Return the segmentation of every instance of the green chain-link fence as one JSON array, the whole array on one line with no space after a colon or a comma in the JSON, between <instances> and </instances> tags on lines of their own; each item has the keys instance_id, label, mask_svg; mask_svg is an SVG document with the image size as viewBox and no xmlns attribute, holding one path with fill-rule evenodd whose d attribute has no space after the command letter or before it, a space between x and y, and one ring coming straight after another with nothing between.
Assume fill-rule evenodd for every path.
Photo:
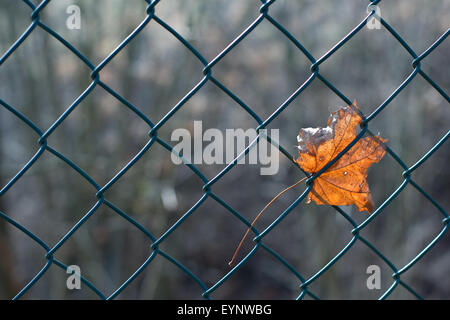
<instances>
[{"instance_id":1,"label":"green chain-link fence","mask_svg":"<svg viewBox=\"0 0 450 320\"><path fill-rule=\"evenodd\" d=\"M264 242L264 237L270 232L303 201L311 189L313 180L333 164L365 134L371 134L369 127L370 122L393 101L400 92L418 75L424 79L449 103L450 99L446 92L421 69L421 62L446 39L450 32L449 29L422 53L416 53L406 42L382 17L378 17L374 7L369 7L369 14L343 38L321 57L317 59L278 21L271 16L268 10L275 0L263 1L259 9L259 15L248 27L211 61L206 60L196 48L156 14L157 5L161 0L147 1L146 17L134 31L98 65L91 63L78 49L41 21L40 14L51 0L44 0L37 6L28 0L22 0L31 10L31 23L26 30L0 58L0 67L34 31L40 28L56 39L91 69L91 82L88 87L63 113L48 129L41 129L14 107L0 98L1 105L35 132L38 138L38 150L22 169L1 188L0 196L4 196L34 163L47 151L62 160L96 189L97 203L55 244L48 244L5 213L0 212L0 218L18 229L44 249L47 263L14 298L18 299L39 281L53 264L67 271L67 265L55 258L55 254L80 227L98 211L101 206L107 206L124 219L124 223L129 222L139 229L149 240L149 255L143 264L121 285L111 294L107 296L85 277L81 276L81 281L102 299L112 299L121 293L158 255L166 259L186 274L203 289L203 298L209 299L211 294L222 286L233 273L238 272L258 250L265 250L286 267L286 271L294 274L299 280L299 289L298 300L308 296L316 299L320 298L310 290L310 285L320 277L339 260L359 241L381 258L393 272L393 283L379 298L387 298L397 287L402 286L418 298L422 297L402 279L402 275L415 265L446 233L450 219L446 211L420 186L414 181L412 173L424 163L437 150L444 145L449 136L450 130L421 158L409 168L387 143L387 152L403 169L403 182L366 220L359 225L339 207L332 207L348 221L352 238L340 252L310 278L304 278L298 270ZM230 97L255 120L257 132L265 128L287 108L314 81L320 81L347 104L353 103L319 72L319 66L343 46L375 17L411 56L412 72L372 114L364 117L361 131L352 143L317 174L308 178L306 190L272 223L261 232L254 228L254 247L246 256L221 279L209 288L202 280L202 275L196 274L159 247L169 235L177 231L178 227L209 198L215 201L247 226L251 224L241 214L214 192L214 184L234 168L240 158L246 155L256 144L257 140L249 144L243 152L212 179L208 180L197 167L175 152L170 145L158 136L158 130L209 81ZM101 80L101 72L107 64L143 30L150 23L158 24L185 46L204 66L202 79L158 122L154 123L136 107ZM46 141L93 90L99 86L148 124L148 142L107 184L100 185L74 162L50 146ZM299 52L311 62L311 73L308 79L265 120L260 118L258 114L213 75L214 66L220 61L253 31L264 19L295 45ZM167 153L176 153L184 163L203 183L203 195L181 218L160 236L156 236L105 197L105 193L146 153L151 151L154 144L158 144L167 149ZM371 243L359 233L378 216L402 191L408 185L414 186L442 215L442 230L428 245L404 266L396 266ZM277 144L277 148L292 162L293 156L283 147ZM260 135L257 139L264 138L271 142L270 137ZM371 6L378 4L380 0L367 3Z\"/></svg>"}]
</instances>

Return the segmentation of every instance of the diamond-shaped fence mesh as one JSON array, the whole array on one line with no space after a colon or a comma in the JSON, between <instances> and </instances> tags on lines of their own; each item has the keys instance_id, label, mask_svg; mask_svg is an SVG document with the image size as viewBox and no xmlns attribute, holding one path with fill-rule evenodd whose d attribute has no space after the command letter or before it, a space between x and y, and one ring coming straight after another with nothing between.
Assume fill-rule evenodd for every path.
<instances>
[{"instance_id":1,"label":"diamond-shaped fence mesh","mask_svg":"<svg viewBox=\"0 0 450 320\"><path fill-rule=\"evenodd\" d=\"M19 230L43 249L47 263L14 298L18 299L43 279L50 267L59 267L66 272L68 265L54 257L56 253L104 205L123 218L123 223L131 223L148 238L149 254L144 263L121 285L113 292L107 295L94 285L95 280L81 275L82 282L102 299L113 299L129 286L142 271L149 267L157 256L164 258L188 276L201 287L203 297L207 299L236 273L259 251L265 251L276 259L286 272L291 273L299 280L298 299L309 297L316 299L321 298L309 287L357 244L361 243L385 262L393 273L392 285L380 295L381 299L387 298L396 288L403 287L418 298L422 297L401 276L415 266L446 233L450 219L443 207L414 180L413 173L427 161L438 149L443 147L449 136L450 130L427 152L411 166L406 165L388 142L386 147L387 155L399 164L402 169L403 180L399 187L382 202L362 223L358 223L340 207L331 207L349 223L352 239L326 265L309 277L305 277L279 253L265 243L264 238L301 203L311 190L313 181L336 161L366 134L371 134L370 124L417 77L421 77L449 103L449 95L421 67L421 62L445 41L449 34L449 29L423 52L416 52L387 21L377 15L375 8L369 7L368 14L343 38L319 58L313 56L302 43L302 39L295 36L270 14L270 9L276 0L262 1L257 18L209 62L192 43L187 40L157 14L158 4L165 1L148 0L145 19L98 65L94 64L79 50L41 20L40 14L45 11L50 0L45 0L36 5L28 0L22 0L30 9L30 24L23 33L0 58L1 67L30 36L39 29L54 38L91 70L90 85L66 108L59 118L47 128L41 128L12 105L0 98L0 105L35 132L37 139L37 153L0 189L0 196L7 194L32 166L46 153L54 155L96 189L96 203L57 243L47 243L5 212L0 212L0 218ZM207 179L198 167L174 151L170 143L163 140L157 133L205 84L210 83L227 95L245 112L253 118L257 132L268 127L299 96L314 82L321 82L348 105L353 102L320 72L320 66L344 46L368 24L376 19L409 54L412 70L405 80L370 114L364 117L360 132L353 142L340 154L335 157L323 170L307 179L306 188L297 199L268 226L262 231L252 228L254 245L250 252L224 276L212 285L207 286L201 274L197 274L160 247L170 234L178 232L180 226L204 204L207 199L213 200L247 227L251 224L245 217L215 192L214 185L236 167L237 161L248 153L258 140L252 141L238 157L211 179ZM139 40L135 38L150 24L158 24L189 50L190 54L203 64L203 78L156 123L151 120L137 107L101 80L102 71L130 42ZM148 142L107 184L101 185L73 161L49 145L48 140L71 115L74 110L93 92L94 88L102 89L139 117L148 125ZM310 77L266 119L262 119L255 110L245 103L225 85L214 76L214 67L263 22L267 22L296 47L299 55L305 56L311 62ZM114 199L108 199L107 191L121 179L146 153L151 153L154 145L160 145L169 153L175 153L202 182L202 195L192 207L161 235L157 236L113 203ZM407 185L412 186L442 215L442 228L436 237L431 241L405 265L397 266L361 233L375 218L382 215L384 209L401 194ZM296 166L293 155L283 146L276 144L281 153ZM261 135L256 139L266 139L271 142L270 137ZM368 6L378 5L379 1L371 1Z\"/></svg>"}]
</instances>

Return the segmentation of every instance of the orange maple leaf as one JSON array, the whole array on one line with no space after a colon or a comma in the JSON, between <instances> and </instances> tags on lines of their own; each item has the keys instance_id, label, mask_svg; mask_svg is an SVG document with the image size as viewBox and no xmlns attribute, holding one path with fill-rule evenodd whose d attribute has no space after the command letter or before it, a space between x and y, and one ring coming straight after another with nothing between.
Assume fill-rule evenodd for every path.
<instances>
[{"instance_id":1,"label":"orange maple leaf","mask_svg":"<svg viewBox=\"0 0 450 320\"><path fill-rule=\"evenodd\" d=\"M308 195L307 203L313 201L320 205L326 204L331 205L355 205L359 211L365 211L372 212L374 206L367 181L367 171L371 164L381 161L386 152L384 146L385 140L377 136L370 136L359 140L332 165L314 180L312 188ZM301 129L297 138L298 142L299 158L294 160L305 171L313 175L317 173L347 147L357 137L357 127L362 121L356 102L333 113L329 118L327 128L305 128ZM268 203L259 213L253 221L241 240L234 253L229 265L233 264L241 247L249 232L266 209L284 193L304 181L307 177L300 180L293 185L283 190Z\"/></svg>"},{"instance_id":2,"label":"orange maple leaf","mask_svg":"<svg viewBox=\"0 0 450 320\"><path fill-rule=\"evenodd\" d=\"M386 152L383 143L387 141L377 136L370 136L359 140L336 162L313 181L313 186L307 198L307 203L313 201L319 205L325 204L332 205L355 205L359 211L365 211L372 212L374 207L368 184L366 180L367 176L366 172L372 163L380 162ZM342 108L330 115L328 122L328 126L324 128L307 128L301 129L297 138L298 142L299 158L295 160L303 170L311 174L315 174L319 171L350 144L357 135L357 127L362 121L355 101L352 105Z\"/></svg>"}]
</instances>

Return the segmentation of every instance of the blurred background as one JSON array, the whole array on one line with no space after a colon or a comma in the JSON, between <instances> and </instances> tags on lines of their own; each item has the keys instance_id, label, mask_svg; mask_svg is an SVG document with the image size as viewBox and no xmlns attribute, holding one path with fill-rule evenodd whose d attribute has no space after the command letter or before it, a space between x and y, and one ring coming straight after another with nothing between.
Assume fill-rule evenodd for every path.
<instances>
[{"instance_id":1,"label":"blurred background","mask_svg":"<svg viewBox=\"0 0 450 320\"><path fill-rule=\"evenodd\" d=\"M156 123L202 79L203 65L177 39L153 21L101 71L99 78ZM0 97L46 131L91 82L90 69L56 39L38 26L0 68ZM148 143L148 125L98 85L48 138L48 144L80 167L102 187ZM310 61L269 22L264 21L213 68L213 75L265 120L310 76ZM0 197L0 210L53 247L96 202L96 189L67 164L46 151L16 184ZM158 238L201 198L203 182L185 165L174 165L167 150L156 143L104 196ZM356 100L365 116L370 114L412 73L412 57L385 28L371 30L364 28L320 66L320 73L351 100ZM151 242L142 232L103 204L54 254L64 264L80 266L82 274L107 296L112 293L140 267L151 253ZM40 19L97 65L145 19L146 1L136 0L61 1L51 1L40 14ZM448 102L419 75L368 125L372 132L380 134L408 166L413 165L449 131L450 116ZM227 263L247 227L213 199L208 199L159 246L185 266L210 287L231 270ZM332 207L301 203L263 240L308 280L351 241L353 226ZM155 14L187 39L209 62L258 17L260 1L192 0L161 0ZM442 213L410 185L360 233L400 270L442 231ZM283 25L318 59L366 17L368 1L278 0L270 7L269 14ZM392 285L392 269L359 240L334 266L308 287L314 293L324 299L376 299ZM303 173L280 153L280 171L274 176L261 176L259 165L237 165L214 185L211 190L250 221L279 192L303 177ZM261 249L210 296L215 299L295 299L301 291L299 279L270 254ZM203 129L256 128L256 120L209 81L157 132L159 137L173 146L170 136L175 128L193 129L194 120L202 120ZM445 0L380 1L381 15L420 55L449 28L450 2ZM0 218L0 299L13 298L46 264L45 251L24 234ZM296 137L300 128L325 126L329 115L345 103L317 78L267 128L280 130L280 143L295 157ZM202 287L162 256L157 256L117 298L122 299L201 299ZM4 108L0 106L0 184L1 188L39 151L38 135ZM448 233L401 278L426 299L450 299L450 237ZM450 208L450 148L445 144L411 176L447 213ZM22 297L26 299L89 299L97 297L84 283L81 290L66 289L66 272L53 264L36 284ZM23 1L0 0L0 54L4 53L29 26L31 10ZM369 184L377 207L403 182L401 166L387 154L383 160L369 169ZM422 68L448 95L450 86L450 43L447 39L422 62ZM305 190L304 183L277 200L258 222L257 228L262 231ZM67 29L67 6L74 4L81 8L81 30ZM369 290L366 285L368 265L381 267L381 289ZM226 165L197 165L208 180L216 176ZM342 207L358 224L369 216L351 207ZM389 297L393 299L410 299L414 296L400 286ZM239 256L240 260L253 248L250 236Z\"/></svg>"}]
</instances>

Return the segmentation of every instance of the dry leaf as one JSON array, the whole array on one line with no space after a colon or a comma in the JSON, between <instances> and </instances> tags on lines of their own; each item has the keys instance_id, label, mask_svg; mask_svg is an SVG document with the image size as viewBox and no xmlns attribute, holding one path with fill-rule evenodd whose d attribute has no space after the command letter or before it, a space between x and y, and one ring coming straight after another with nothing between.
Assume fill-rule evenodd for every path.
<instances>
[{"instance_id":1,"label":"dry leaf","mask_svg":"<svg viewBox=\"0 0 450 320\"><path fill-rule=\"evenodd\" d=\"M366 179L367 175L366 171L372 163L379 162L385 154L385 149L383 143L387 141L377 136L362 138L335 163L318 177L314 180L312 189L308 196L307 204L312 200L318 204L341 205L355 205L359 211L373 212L373 202ZM298 142L299 157L296 161L303 170L311 174L315 174L349 145L357 135L357 126L361 123L362 119L358 112L357 103L340 109L330 115L327 128L302 128L297 138Z\"/></svg>"},{"instance_id":2,"label":"dry leaf","mask_svg":"<svg viewBox=\"0 0 450 320\"><path fill-rule=\"evenodd\" d=\"M355 205L359 211L373 212L373 202L366 179L366 172L372 163L379 162L385 154L384 141L381 137L367 137L359 140L337 161L313 181L313 186L308 196L307 203L314 201L318 204L339 205ZM357 127L362 121L356 102L354 104L340 109L330 115L327 128L309 128L301 129L298 138L299 159L295 160L303 170L313 175L318 172L349 145L357 137ZM283 194L307 178L303 178L282 191L269 202L259 213L253 221L241 240L234 253L229 265L233 265L239 251L250 230L266 209Z\"/></svg>"}]
</instances>

